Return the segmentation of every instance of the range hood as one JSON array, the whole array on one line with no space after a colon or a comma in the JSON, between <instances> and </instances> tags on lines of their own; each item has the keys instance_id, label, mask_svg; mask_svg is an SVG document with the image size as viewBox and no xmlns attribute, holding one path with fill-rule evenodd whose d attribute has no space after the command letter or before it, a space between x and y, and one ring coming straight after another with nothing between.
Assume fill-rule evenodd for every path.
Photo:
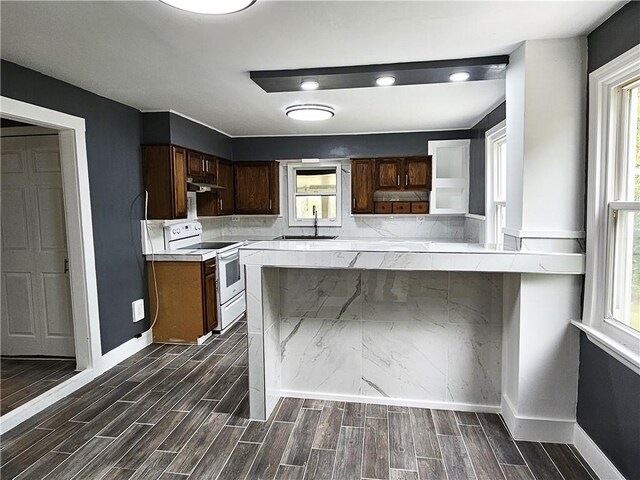
<instances>
[{"instance_id":1,"label":"range hood","mask_svg":"<svg viewBox=\"0 0 640 480\"><path fill-rule=\"evenodd\" d=\"M207 179L201 178L197 178L187 177L187 185L194 187L192 191L199 193L208 192L214 190L224 189L227 188L208 181Z\"/></svg>"}]
</instances>

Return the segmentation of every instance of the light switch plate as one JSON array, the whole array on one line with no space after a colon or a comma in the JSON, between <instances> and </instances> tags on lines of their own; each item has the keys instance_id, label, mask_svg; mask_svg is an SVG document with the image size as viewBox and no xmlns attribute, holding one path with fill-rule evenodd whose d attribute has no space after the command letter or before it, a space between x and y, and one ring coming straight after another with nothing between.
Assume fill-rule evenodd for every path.
<instances>
[{"instance_id":1,"label":"light switch plate","mask_svg":"<svg viewBox=\"0 0 640 480\"><path fill-rule=\"evenodd\" d=\"M139 299L133 302L132 303L132 309L133 321L134 323L144 319L145 315L144 304L144 299Z\"/></svg>"}]
</instances>

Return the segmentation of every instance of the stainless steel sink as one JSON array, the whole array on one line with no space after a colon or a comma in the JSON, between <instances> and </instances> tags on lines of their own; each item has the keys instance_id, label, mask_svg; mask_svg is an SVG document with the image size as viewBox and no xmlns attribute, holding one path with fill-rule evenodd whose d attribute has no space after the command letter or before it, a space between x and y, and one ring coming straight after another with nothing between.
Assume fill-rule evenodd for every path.
<instances>
[{"instance_id":1,"label":"stainless steel sink","mask_svg":"<svg viewBox=\"0 0 640 480\"><path fill-rule=\"evenodd\" d=\"M337 238L337 236L324 236L304 235L285 235L275 238L275 240L331 240Z\"/></svg>"}]
</instances>

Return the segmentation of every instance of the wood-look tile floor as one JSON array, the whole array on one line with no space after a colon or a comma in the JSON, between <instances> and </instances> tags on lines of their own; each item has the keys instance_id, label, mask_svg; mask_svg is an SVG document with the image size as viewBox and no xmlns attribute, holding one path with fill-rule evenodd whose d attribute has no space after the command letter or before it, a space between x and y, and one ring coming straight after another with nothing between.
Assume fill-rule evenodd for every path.
<instances>
[{"instance_id":1,"label":"wood-look tile floor","mask_svg":"<svg viewBox=\"0 0 640 480\"><path fill-rule=\"evenodd\" d=\"M595 479L575 450L569 445L512 441L499 415L284 398L267 422L248 421L248 388L245 322L241 322L224 336L218 336L202 346L151 345L78 391L0 437L1 479L142 479L185 480L189 479L260 480L326 479L341 480L375 479L404 480Z\"/></svg>"},{"instance_id":2,"label":"wood-look tile floor","mask_svg":"<svg viewBox=\"0 0 640 480\"><path fill-rule=\"evenodd\" d=\"M75 360L57 359L19 359L3 356L0 360L0 416L5 414L33 399L76 374L75 369L76 365Z\"/></svg>"}]
</instances>

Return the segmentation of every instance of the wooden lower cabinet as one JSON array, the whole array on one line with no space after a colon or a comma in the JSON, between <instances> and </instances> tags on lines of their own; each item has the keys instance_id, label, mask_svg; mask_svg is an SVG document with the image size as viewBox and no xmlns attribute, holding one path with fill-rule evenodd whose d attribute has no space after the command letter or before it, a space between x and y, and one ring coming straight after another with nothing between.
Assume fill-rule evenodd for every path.
<instances>
[{"instance_id":1,"label":"wooden lower cabinet","mask_svg":"<svg viewBox=\"0 0 640 480\"><path fill-rule=\"evenodd\" d=\"M429 211L429 202L425 201L423 202L417 201L415 202L411 202L411 213L416 214L427 214Z\"/></svg>"},{"instance_id":2,"label":"wooden lower cabinet","mask_svg":"<svg viewBox=\"0 0 640 480\"><path fill-rule=\"evenodd\" d=\"M215 259L205 262L157 262L153 265L147 261L149 298L150 302L150 315L152 323L155 316L157 306L159 307L157 320L153 328L153 342L182 343L197 343L198 338L217 328L217 303L215 269ZM158 294L156 298L154 282L154 271Z\"/></svg>"},{"instance_id":3,"label":"wooden lower cabinet","mask_svg":"<svg viewBox=\"0 0 640 480\"><path fill-rule=\"evenodd\" d=\"M378 214L388 214L392 213L392 202L390 201L377 201L379 202L375 202L375 208L374 212Z\"/></svg>"},{"instance_id":4,"label":"wooden lower cabinet","mask_svg":"<svg viewBox=\"0 0 640 480\"><path fill-rule=\"evenodd\" d=\"M397 214L406 214L410 213L411 209L411 203L409 202L403 202L395 201L397 202L392 202L392 213Z\"/></svg>"}]
</instances>

